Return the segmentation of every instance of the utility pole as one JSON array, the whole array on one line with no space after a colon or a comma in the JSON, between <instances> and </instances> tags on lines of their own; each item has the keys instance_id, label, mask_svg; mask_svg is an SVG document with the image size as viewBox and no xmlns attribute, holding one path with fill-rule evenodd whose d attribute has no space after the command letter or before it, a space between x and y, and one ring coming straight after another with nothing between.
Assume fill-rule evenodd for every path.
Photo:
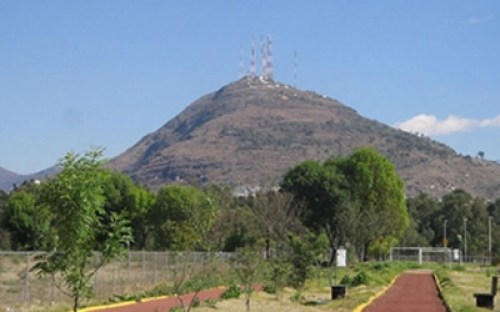
<instances>
[{"instance_id":1,"label":"utility pole","mask_svg":"<svg viewBox=\"0 0 500 312\"><path fill-rule=\"evenodd\" d=\"M492 236L491 238L492 232L492 228L491 230L492 224L492 216L489 216L488 223L488 235L489 241L488 239L488 244L489 260L491 266L492 260Z\"/></svg>"},{"instance_id":2,"label":"utility pole","mask_svg":"<svg viewBox=\"0 0 500 312\"><path fill-rule=\"evenodd\" d=\"M467 220L468 222L467 218L464 218L464 262L467 262Z\"/></svg>"},{"instance_id":3,"label":"utility pole","mask_svg":"<svg viewBox=\"0 0 500 312\"><path fill-rule=\"evenodd\" d=\"M444 221L443 230L443 245L445 249L448 245L447 236L447 221L449 220L445 219Z\"/></svg>"}]
</instances>

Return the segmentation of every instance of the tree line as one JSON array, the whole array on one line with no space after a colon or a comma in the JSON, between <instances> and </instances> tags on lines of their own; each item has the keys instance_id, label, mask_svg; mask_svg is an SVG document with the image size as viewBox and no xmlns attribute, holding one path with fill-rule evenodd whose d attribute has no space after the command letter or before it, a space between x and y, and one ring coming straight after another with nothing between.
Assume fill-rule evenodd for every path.
<instances>
[{"instance_id":1,"label":"tree line","mask_svg":"<svg viewBox=\"0 0 500 312\"><path fill-rule=\"evenodd\" d=\"M60 161L61 172L43 182L29 181L8 193L0 192L0 250L47 251L38 256L34 270L40 275L58 276L58 287L74 298L74 312L78 308L81 299L90 297L89 280L98 269L127 250L182 251L222 251L263 252L270 264L272 280L278 285L287 284L299 289L310 274L310 266L333 263L335 251L340 247L347 248L350 261L362 261L387 257L392 246L428 246L467 249L467 255L490 257L495 260L500 258L500 199L490 202L461 190L454 190L439 200L425 194L405 199L403 182L397 173L394 164L372 148L361 148L348 156L331 158L323 162L308 160L293 166L283 175L279 191L262 192L246 197L234 197L230 188L214 185L201 187L179 184L169 184L155 192L135 183L128 176L105 169L102 150L93 150L81 155L69 153ZM99 252L99 262L89 266L89 260L95 252Z\"/></svg>"},{"instance_id":2,"label":"tree line","mask_svg":"<svg viewBox=\"0 0 500 312\"><path fill-rule=\"evenodd\" d=\"M294 235L300 237L311 235L323 241L333 250L341 246L347 248L358 260L365 260L380 254L386 255L392 246L422 246L447 247L463 249L466 240L469 255L490 256L490 237L492 258L500 257L500 234L498 230L500 222L500 200L488 201L458 189L439 199L423 194L413 198L405 198L403 183L391 162L373 149L363 148L346 157L333 157L323 162L307 160L289 169L282 178L280 191L261 192L249 197L234 197L230 188L216 185L201 187L170 183L156 192L135 183L127 175L104 169L100 153L81 156L70 154L63 161L62 166L76 165L79 161L93 164L93 169L75 167L41 183L26 182L9 193L0 192L0 250L46 250L65 233L57 233L58 218L66 219L74 217L73 230L78 231L79 211L85 208L83 203L100 208L94 215L101 229L93 228L100 240L111 232L113 224L120 223L131 232L126 247L133 250L168 250L233 251L260 241L265 242L266 251L277 250ZM78 189L68 187L65 173L69 178L79 174L83 182ZM96 192L87 200L84 195L92 190Z\"/></svg>"}]
</instances>

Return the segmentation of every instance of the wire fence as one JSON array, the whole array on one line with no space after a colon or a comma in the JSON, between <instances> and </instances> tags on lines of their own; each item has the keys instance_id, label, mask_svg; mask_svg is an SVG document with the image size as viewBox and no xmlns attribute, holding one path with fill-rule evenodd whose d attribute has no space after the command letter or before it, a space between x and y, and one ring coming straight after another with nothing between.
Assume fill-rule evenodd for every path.
<instances>
[{"instance_id":1,"label":"wire fence","mask_svg":"<svg viewBox=\"0 0 500 312\"><path fill-rule=\"evenodd\" d=\"M208 265L216 264L221 265L228 265L232 253L214 253L192 252L187 253L169 252L131 251L124 256L100 268L93 277L92 284L96 302L106 301L113 296L127 296L150 290L159 285L171 283L180 265L185 268L189 266L190 273L200 271ZM40 277L32 270L41 252L0 252L0 311L17 311L27 307L46 307L58 304L70 304L70 299L56 285L52 277ZM98 264L99 254L95 254L93 261Z\"/></svg>"}]
</instances>

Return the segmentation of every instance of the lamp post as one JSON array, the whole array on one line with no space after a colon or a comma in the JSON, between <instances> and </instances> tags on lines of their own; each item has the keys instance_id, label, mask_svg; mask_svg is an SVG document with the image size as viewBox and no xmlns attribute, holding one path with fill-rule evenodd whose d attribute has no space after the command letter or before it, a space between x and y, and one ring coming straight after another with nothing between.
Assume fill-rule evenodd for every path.
<instances>
[{"instance_id":1,"label":"lamp post","mask_svg":"<svg viewBox=\"0 0 500 312\"><path fill-rule=\"evenodd\" d=\"M468 222L467 218L464 218L464 262L468 261L467 260L467 220Z\"/></svg>"},{"instance_id":2,"label":"lamp post","mask_svg":"<svg viewBox=\"0 0 500 312\"><path fill-rule=\"evenodd\" d=\"M447 237L447 219L444 220L443 229L443 246L446 248L448 244Z\"/></svg>"},{"instance_id":3,"label":"lamp post","mask_svg":"<svg viewBox=\"0 0 500 312\"><path fill-rule=\"evenodd\" d=\"M488 247L489 261L491 266L492 260L492 241L491 232L492 218L494 217L490 216L489 215L488 224Z\"/></svg>"}]
</instances>

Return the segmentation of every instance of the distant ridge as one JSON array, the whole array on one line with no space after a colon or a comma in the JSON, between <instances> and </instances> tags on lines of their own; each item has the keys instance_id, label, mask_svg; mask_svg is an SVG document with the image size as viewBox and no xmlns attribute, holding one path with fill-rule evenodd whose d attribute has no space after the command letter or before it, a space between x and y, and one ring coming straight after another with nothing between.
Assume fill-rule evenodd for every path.
<instances>
[{"instance_id":1,"label":"distant ridge","mask_svg":"<svg viewBox=\"0 0 500 312\"><path fill-rule=\"evenodd\" d=\"M444 144L395 129L379 122L362 117L354 110L333 99L312 92L299 90L287 85L270 80L245 77L200 98L187 107L184 111L156 131L145 136L136 144L110 162L111 167L129 175L137 181L155 189L166 183L181 180L197 183L221 183L233 186L252 186L271 187L277 185L283 173L292 166L306 159L324 160L332 156L347 155L360 146L372 146L393 161L406 184L407 193L411 196L423 192L439 197L457 188L461 188L475 195L487 198L500 198L500 167L498 163L461 156Z\"/></svg>"},{"instance_id":2,"label":"distant ridge","mask_svg":"<svg viewBox=\"0 0 500 312\"><path fill-rule=\"evenodd\" d=\"M43 179L47 177L51 176L57 172L58 168L54 166L47 169L40 171L36 173L25 175L18 174L8 170L0 167L0 190L8 192L8 191L12 190L14 185L19 186L25 181L36 179Z\"/></svg>"},{"instance_id":3,"label":"distant ridge","mask_svg":"<svg viewBox=\"0 0 500 312\"><path fill-rule=\"evenodd\" d=\"M22 177L22 176L6 169L0 167L0 190L8 191L11 187L12 188L13 183L19 183L15 181L19 181Z\"/></svg>"}]
</instances>

